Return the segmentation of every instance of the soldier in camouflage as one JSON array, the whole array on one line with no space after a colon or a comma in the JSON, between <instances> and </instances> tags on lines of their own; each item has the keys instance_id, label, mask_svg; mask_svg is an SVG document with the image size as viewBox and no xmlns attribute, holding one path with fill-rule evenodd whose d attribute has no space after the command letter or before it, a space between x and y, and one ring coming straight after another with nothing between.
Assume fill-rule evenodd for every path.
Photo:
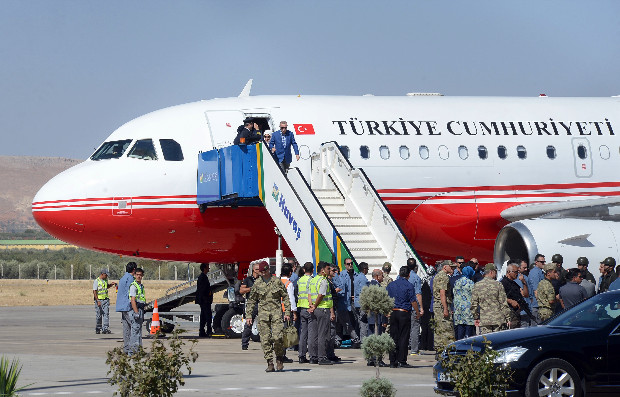
<instances>
[{"instance_id":1,"label":"soldier in camouflage","mask_svg":"<svg viewBox=\"0 0 620 397\"><path fill-rule=\"evenodd\" d=\"M288 293L283 283L278 278L272 277L268 263L264 261L259 264L259 272L260 276L255 282L251 289L246 305L246 317L248 325L252 325L252 309L258 303L258 328L261 342L261 346L264 352L264 356L268 364L266 372L273 372L277 369L279 371L283 370L283 360L285 353L285 349L283 339L283 331L282 304L285 308L285 313L290 313L291 309ZM284 321L289 321L291 317L287 314L284 317ZM273 364L274 352L276 357L276 369Z\"/></svg>"},{"instance_id":2,"label":"soldier in camouflage","mask_svg":"<svg viewBox=\"0 0 620 397\"><path fill-rule=\"evenodd\" d=\"M501 330L510 323L510 310L508 306L506 293L502 284L496 280L497 274L497 269L494 264L486 264L484 278L473 286L471 311L475 321L476 326L479 326L480 334L484 334Z\"/></svg>"},{"instance_id":3,"label":"soldier in camouflage","mask_svg":"<svg viewBox=\"0 0 620 397\"><path fill-rule=\"evenodd\" d=\"M554 287L551 282L553 280L557 280L559 276L556 265L552 263L550 264L546 264L543 269L545 272L545 278L539 282L536 293L539 306L539 316L541 321L544 321L548 319L553 315L555 306L557 299Z\"/></svg>"},{"instance_id":4,"label":"soldier in camouflage","mask_svg":"<svg viewBox=\"0 0 620 397\"><path fill-rule=\"evenodd\" d=\"M433 285L433 306L435 315L434 318L435 323L434 332L434 345L437 355L450 343L454 341L454 331L452 319L452 315L450 308L452 301L452 297L448 296L448 291L449 279L457 265L449 260L441 262L442 266L441 269L434 278Z\"/></svg>"},{"instance_id":5,"label":"soldier in camouflage","mask_svg":"<svg viewBox=\"0 0 620 397\"><path fill-rule=\"evenodd\" d=\"M383 276L383 280L380 284L381 287L386 288L393 280L389 275L391 271L392 266L390 262L385 262L382 267Z\"/></svg>"}]
</instances>

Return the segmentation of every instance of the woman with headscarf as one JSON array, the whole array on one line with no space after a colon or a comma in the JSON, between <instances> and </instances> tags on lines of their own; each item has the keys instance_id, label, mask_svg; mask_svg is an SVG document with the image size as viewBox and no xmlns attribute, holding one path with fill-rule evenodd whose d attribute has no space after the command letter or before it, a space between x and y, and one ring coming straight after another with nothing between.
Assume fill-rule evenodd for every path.
<instances>
[{"instance_id":1,"label":"woman with headscarf","mask_svg":"<svg viewBox=\"0 0 620 397\"><path fill-rule=\"evenodd\" d=\"M453 291L454 291L454 314L453 316L455 328L455 339L458 340L475 335L474 319L471 313L471 303L474 284L472 280L475 273L474 269L469 266L465 266L462 270L463 277L459 278L455 283Z\"/></svg>"}]
</instances>

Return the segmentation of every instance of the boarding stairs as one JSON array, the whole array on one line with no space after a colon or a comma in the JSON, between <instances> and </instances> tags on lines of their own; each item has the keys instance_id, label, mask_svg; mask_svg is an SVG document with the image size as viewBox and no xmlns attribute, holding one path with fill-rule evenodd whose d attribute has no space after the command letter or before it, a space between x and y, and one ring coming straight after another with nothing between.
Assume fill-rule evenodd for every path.
<instances>
[{"instance_id":1,"label":"boarding stairs","mask_svg":"<svg viewBox=\"0 0 620 397\"><path fill-rule=\"evenodd\" d=\"M335 142L326 142L311 156L311 174L308 181L298 168L291 168L284 174L264 144L228 146L199 154L197 190L197 202L204 212L211 206L264 205L299 263L311 261L316 265L320 260L336 264L343 270L345 258L352 258L356 264L363 262L369 263L369 278L374 268L380 268L386 261L392 263L395 270L406 263L407 258L413 257L421 264L419 274L425 277L426 268L381 199L363 170L352 166Z\"/></svg>"}]
</instances>

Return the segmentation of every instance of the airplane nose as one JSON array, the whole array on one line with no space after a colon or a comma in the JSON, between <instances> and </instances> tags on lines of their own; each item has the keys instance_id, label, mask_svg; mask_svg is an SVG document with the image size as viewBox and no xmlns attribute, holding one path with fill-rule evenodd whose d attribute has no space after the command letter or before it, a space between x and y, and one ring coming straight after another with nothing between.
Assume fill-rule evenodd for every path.
<instances>
[{"instance_id":1,"label":"airplane nose","mask_svg":"<svg viewBox=\"0 0 620 397\"><path fill-rule=\"evenodd\" d=\"M79 211L85 207L86 191L83 180L80 176L84 167L82 163L60 173L49 181L38 191L33 200L32 211L35 221L47 232L54 237L71 244L78 244L82 237L84 229L83 211Z\"/></svg>"}]
</instances>

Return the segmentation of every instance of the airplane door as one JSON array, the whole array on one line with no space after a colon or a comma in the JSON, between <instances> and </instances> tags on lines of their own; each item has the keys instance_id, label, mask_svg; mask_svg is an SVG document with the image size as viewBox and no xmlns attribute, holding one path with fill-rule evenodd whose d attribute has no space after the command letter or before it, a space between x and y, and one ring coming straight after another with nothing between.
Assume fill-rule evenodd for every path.
<instances>
[{"instance_id":1,"label":"airplane door","mask_svg":"<svg viewBox=\"0 0 620 397\"><path fill-rule=\"evenodd\" d=\"M574 160L575 173L577 177L582 178L586 178L591 177L593 172L592 167L592 153L590 149L589 141L585 138L572 138L572 146L573 150Z\"/></svg>"},{"instance_id":2,"label":"airplane door","mask_svg":"<svg viewBox=\"0 0 620 397\"><path fill-rule=\"evenodd\" d=\"M243 124L245 116L244 112L237 110L223 110L221 111L209 111L205 112L206 119L210 130L211 142L214 148L218 148L232 145L237 133L237 127Z\"/></svg>"}]
</instances>

